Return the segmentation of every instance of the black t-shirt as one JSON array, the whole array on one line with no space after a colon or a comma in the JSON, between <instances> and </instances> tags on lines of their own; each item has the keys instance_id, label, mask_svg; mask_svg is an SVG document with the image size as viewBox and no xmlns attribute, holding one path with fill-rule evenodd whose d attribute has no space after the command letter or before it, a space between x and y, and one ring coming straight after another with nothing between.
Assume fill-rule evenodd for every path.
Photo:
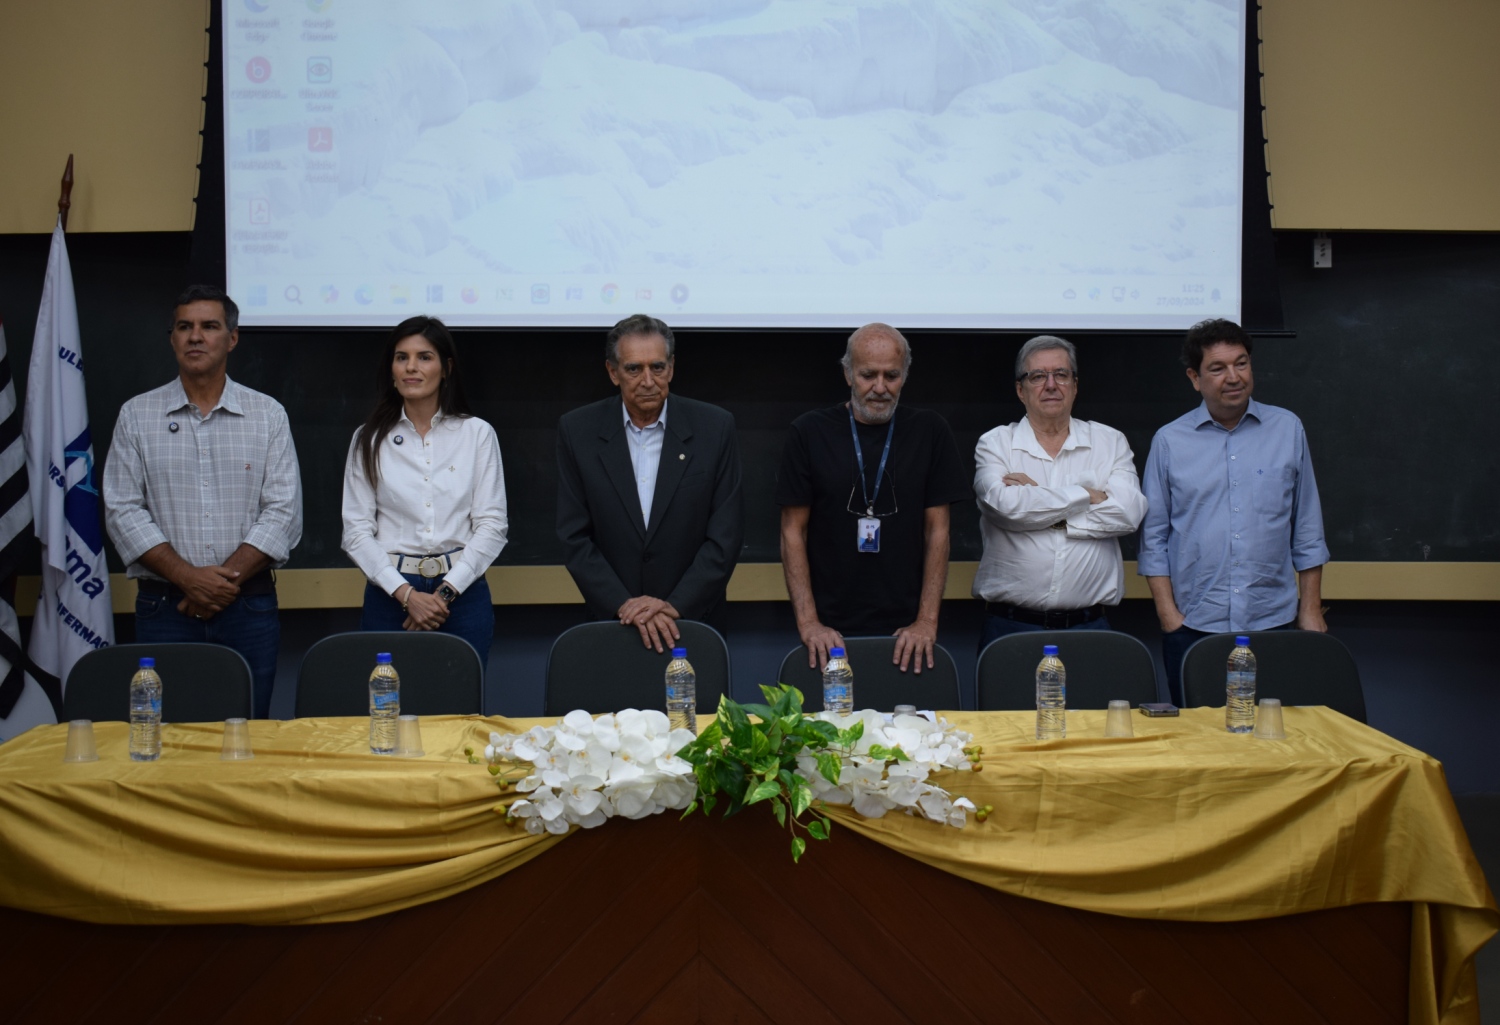
<instances>
[{"instance_id":1,"label":"black t-shirt","mask_svg":"<svg viewBox=\"0 0 1500 1025\"><path fill-rule=\"evenodd\" d=\"M897 406L890 453L877 495L874 481L890 425L858 425L868 493L875 495L875 513L880 521L880 552L864 553L857 550L858 520L866 514L866 491L861 490L848 409L843 405L806 413L793 423L778 476L774 499L779 506L811 506L807 543L813 594L820 621L847 636L887 635L916 620L920 600L924 555L925 509L974 498L948 423L934 412Z\"/></svg>"}]
</instances>

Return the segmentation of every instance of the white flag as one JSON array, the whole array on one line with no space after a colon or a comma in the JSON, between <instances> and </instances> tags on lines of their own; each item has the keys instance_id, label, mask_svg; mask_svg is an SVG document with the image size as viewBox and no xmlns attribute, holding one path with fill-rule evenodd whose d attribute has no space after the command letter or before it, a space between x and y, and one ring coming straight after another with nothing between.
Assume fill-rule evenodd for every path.
<instances>
[{"instance_id":1,"label":"white flag","mask_svg":"<svg viewBox=\"0 0 1500 1025\"><path fill-rule=\"evenodd\" d=\"M53 234L27 383L24 431L34 528L42 546L42 586L28 648L34 680L60 710L63 683L71 667L85 652L114 643L113 612L104 549L104 534L85 394L84 370L74 290L61 220ZM49 707L41 721L56 721L55 708ZM9 733L15 712L4 724Z\"/></svg>"}]
</instances>

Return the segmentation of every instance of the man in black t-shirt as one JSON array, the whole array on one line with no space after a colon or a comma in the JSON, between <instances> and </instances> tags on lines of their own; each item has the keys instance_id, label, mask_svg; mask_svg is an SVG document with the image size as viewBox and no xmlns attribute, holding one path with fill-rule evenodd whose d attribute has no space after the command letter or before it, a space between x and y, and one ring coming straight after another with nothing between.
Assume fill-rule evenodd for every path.
<instances>
[{"instance_id":1,"label":"man in black t-shirt","mask_svg":"<svg viewBox=\"0 0 1500 1025\"><path fill-rule=\"evenodd\" d=\"M902 670L931 668L949 555L949 504L972 499L972 489L946 420L929 411L897 406L911 363L910 347L898 330L879 323L863 326L850 337L842 363L851 390L849 403L804 414L792 424L774 494L781 508L781 551L786 582L810 665L824 666L831 647L842 645L844 635L895 634L895 659Z\"/></svg>"}]
</instances>

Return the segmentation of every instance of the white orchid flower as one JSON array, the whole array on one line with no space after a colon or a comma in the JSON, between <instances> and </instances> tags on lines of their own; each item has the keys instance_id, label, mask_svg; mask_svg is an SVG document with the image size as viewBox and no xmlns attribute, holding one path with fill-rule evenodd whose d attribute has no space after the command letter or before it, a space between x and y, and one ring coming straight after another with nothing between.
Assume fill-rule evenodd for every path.
<instances>
[{"instance_id":1,"label":"white orchid flower","mask_svg":"<svg viewBox=\"0 0 1500 1025\"><path fill-rule=\"evenodd\" d=\"M581 817L593 813L604 800L603 794L599 792L605 781L597 776L587 775L580 775L564 781L560 788L561 798L569 815Z\"/></svg>"},{"instance_id":2,"label":"white orchid flower","mask_svg":"<svg viewBox=\"0 0 1500 1025\"><path fill-rule=\"evenodd\" d=\"M855 811L862 816L868 818L881 818L889 810L896 806L883 793L863 787L856 787L853 792L853 806Z\"/></svg>"},{"instance_id":3,"label":"white orchid flower","mask_svg":"<svg viewBox=\"0 0 1500 1025\"><path fill-rule=\"evenodd\" d=\"M527 793L534 791L543 784L540 775L534 773L525 777L516 783L516 788L518 792Z\"/></svg>"}]
</instances>

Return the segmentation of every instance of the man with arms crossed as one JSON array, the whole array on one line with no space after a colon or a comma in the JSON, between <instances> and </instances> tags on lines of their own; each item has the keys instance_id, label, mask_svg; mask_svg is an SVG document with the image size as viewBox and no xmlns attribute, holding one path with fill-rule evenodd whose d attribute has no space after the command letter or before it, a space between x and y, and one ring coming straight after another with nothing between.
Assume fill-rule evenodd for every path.
<instances>
[{"instance_id":1,"label":"man with arms crossed","mask_svg":"<svg viewBox=\"0 0 1500 1025\"><path fill-rule=\"evenodd\" d=\"M1303 424L1292 412L1252 400L1251 338L1238 324L1225 320L1207 320L1190 328L1182 351L1187 375L1204 402L1196 409L1160 429L1154 437L1142 484L1150 506L1142 528L1138 568L1150 587L1163 633L1163 652L1172 702L1182 705L1181 661L1191 643L1211 633L1263 630L1289 626L1325 632L1321 600L1321 568L1330 558L1325 541L1318 493Z\"/></svg>"},{"instance_id":2,"label":"man with arms crossed","mask_svg":"<svg viewBox=\"0 0 1500 1025\"><path fill-rule=\"evenodd\" d=\"M141 643L197 641L224 645L239 651L251 666L254 683L254 715L268 716L280 637L272 567L283 565L302 534L302 508L298 464L284 408L269 397L244 387L227 378L227 358L237 344L238 306L220 289L198 284L179 297L169 338L180 369L177 380L127 401L117 421L102 483L107 527L131 578L137 579L136 638Z\"/></svg>"},{"instance_id":3,"label":"man with arms crossed","mask_svg":"<svg viewBox=\"0 0 1500 1025\"><path fill-rule=\"evenodd\" d=\"M1026 342L1016 360L1016 391L1027 413L1024 420L988 431L977 444L974 488L979 503L984 550L972 591L987 607L979 649L1006 633L1063 629L1109 629L1105 608L1118 605L1124 593L1124 568L1117 537L1136 531L1146 510L1129 445L1122 433L1102 424L1075 420L1070 415L1079 390L1075 347L1064 339L1042 335Z\"/></svg>"},{"instance_id":4,"label":"man with arms crossed","mask_svg":"<svg viewBox=\"0 0 1500 1025\"><path fill-rule=\"evenodd\" d=\"M897 638L893 659L902 670L932 668L939 613L948 567L950 503L967 499L971 492L950 428L941 415L897 404L908 375L912 356L906 339L894 328L878 323L864 326L850 336L841 362L851 395L847 403L807 413L793 423L774 494L781 511L781 550L785 579L810 665L823 667L833 646L842 646L844 635L893 635Z\"/></svg>"},{"instance_id":5,"label":"man with arms crossed","mask_svg":"<svg viewBox=\"0 0 1500 1025\"><path fill-rule=\"evenodd\" d=\"M558 534L566 549L566 565L593 615L639 629L643 644L661 652L680 637L675 619L705 620L718 611L741 550L743 535L740 461L732 415L719 407L668 393L675 366L675 341L669 326L649 316L635 315L616 324L605 340L605 370L621 393L565 414L558 427Z\"/></svg>"}]
</instances>

